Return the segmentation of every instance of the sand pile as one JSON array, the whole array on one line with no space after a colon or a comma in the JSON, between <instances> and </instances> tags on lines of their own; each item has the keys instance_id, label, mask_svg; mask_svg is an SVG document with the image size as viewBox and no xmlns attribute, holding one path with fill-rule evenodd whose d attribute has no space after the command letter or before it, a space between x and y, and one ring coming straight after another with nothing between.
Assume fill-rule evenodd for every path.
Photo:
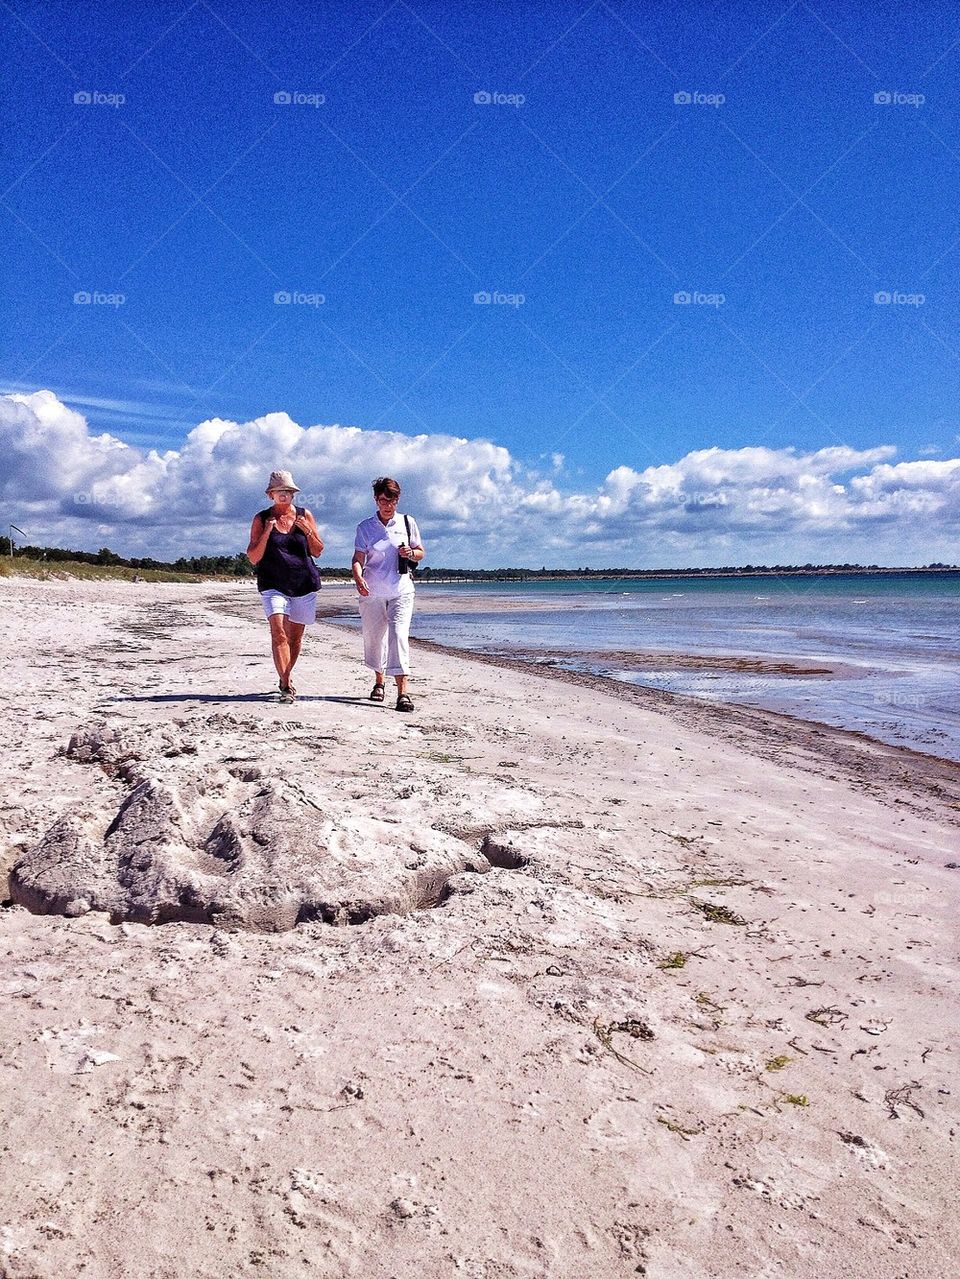
<instances>
[{"instance_id":1,"label":"sand pile","mask_svg":"<svg viewBox=\"0 0 960 1279\"><path fill-rule=\"evenodd\" d=\"M167 923L179 921L274 933L316 920L332 924L360 924L380 914L400 914L440 904L456 891L458 874L489 872L492 864L510 864L512 854L488 833L478 843L414 823L398 824L387 841L371 838L369 823L349 821L342 796L313 797L292 776L265 777L263 768L242 755L257 724L216 713L184 734L174 729L135 730L104 722L75 731L65 752L68 759L99 766L130 786L116 812L84 818L68 812L14 865L10 879L11 900L35 912L75 917L93 911L108 913L112 922ZM215 733L225 767L197 760L197 734L207 742ZM158 762L177 759L180 767L157 768Z\"/></svg>"}]
</instances>

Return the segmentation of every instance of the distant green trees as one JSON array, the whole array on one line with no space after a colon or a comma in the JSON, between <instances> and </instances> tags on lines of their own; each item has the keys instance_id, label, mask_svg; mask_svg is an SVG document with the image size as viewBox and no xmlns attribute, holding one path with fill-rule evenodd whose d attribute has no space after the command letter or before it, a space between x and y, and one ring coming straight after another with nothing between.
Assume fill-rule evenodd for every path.
<instances>
[{"instance_id":1,"label":"distant green trees","mask_svg":"<svg viewBox=\"0 0 960 1279\"><path fill-rule=\"evenodd\" d=\"M243 553L231 556L223 555L216 556L208 555L193 557L181 557L171 566L178 571L195 573L205 575L217 575L252 576L255 571ZM134 567L152 568L161 566L152 561L144 560L139 563L132 561Z\"/></svg>"},{"instance_id":2,"label":"distant green trees","mask_svg":"<svg viewBox=\"0 0 960 1279\"><path fill-rule=\"evenodd\" d=\"M960 566L936 562L918 569L881 568L877 565L841 564L765 565L727 566L707 568L657 569L598 568L550 569L543 565L539 570L522 567L487 569L424 566L417 576L423 580L496 582L544 579L590 579L670 577L681 576L697 577L762 575L821 574L877 572L884 573L936 571L957 572ZM54 547L15 545L15 556L48 562L73 561L94 565L188 573L206 576L251 577L256 573L244 554L180 557L173 563L149 557L123 557L106 547L90 552ZM350 567L334 567L324 563L322 573L327 579L350 579ZM0 557L10 556L10 538L0 535Z\"/></svg>"},{"instance_id":3,"label":"distant green trees","mask_svg":"<svg viewBox=\"0 0 960 1279\"><path fill-rule=\"evenodd\" d=\"M149 557L123 557L104 546L95 553L65 548L27 545L17 545L15 549L15 557L52 562L73 561L99 566L104 566L186 572L204 575L231 575L239 577L252 576L255 572L245 555L208 555L193 557L182 557L173 563ZM0 555L10 555L10 538L0 537Z\"/></svg>"}]
</instances>

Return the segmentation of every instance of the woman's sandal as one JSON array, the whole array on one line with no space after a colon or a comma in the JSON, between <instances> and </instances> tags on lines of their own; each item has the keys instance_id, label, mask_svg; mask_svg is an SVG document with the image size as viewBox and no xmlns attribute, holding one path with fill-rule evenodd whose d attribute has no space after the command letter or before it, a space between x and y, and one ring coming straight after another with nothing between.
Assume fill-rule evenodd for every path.
<instances>
[{"instance_id":1,"label":"woman's sandal","mask_svg":"<svg viewBox=\"0 0 960 1279\"><path fill-rule=\"evenodd\" d=\"M398 696L396 704L396 710L399 711L409 712L413 711L414 707L413 701L409 695L405 693Z\"/></svg>"},{"instance_id":2,"label":"woman's sandal","mask_svg":"<svg viewBox=\"0 0 960 1279\"><path fill-rule=\"evenodd\" d=\"M378 682L374 684L368 699L373 702L382 703L385 697L385 686L381 683Z\"/></svg>"}]
</instances>

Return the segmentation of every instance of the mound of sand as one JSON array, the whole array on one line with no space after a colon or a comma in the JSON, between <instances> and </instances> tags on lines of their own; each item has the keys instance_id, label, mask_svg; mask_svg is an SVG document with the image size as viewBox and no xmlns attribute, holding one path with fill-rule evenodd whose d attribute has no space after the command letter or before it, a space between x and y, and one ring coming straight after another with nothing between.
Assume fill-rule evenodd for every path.
<instances>
[{"instance_id":1,"label":"mound of sand","mask_svg":"<svg viewBox=\"0 0 960 1279\"><path fill-rule=\"evenodd\" d=\"M111 920L156 924L181 921L269 932L283 931L307 921L357 925L384 913L400 914L441 903L457 886L450 881L461 872L484 873L492 862L475 844L433 829L418 831L413 847L401 830L389 844L370 838L363 824L344 820L342 803L321 806L288 777L264 780L261 767L240 762L228 770L197 760L194 743L172 731L131 733L116 725L98 724L75 732L66 751L68 758L100 766L132 787L107 825L72 814L63 815L15 864L10 879L12 900L34 912L75 917L93 911L109 913ZM143 772L144 756L153 762L182 756L195 757L179 778ZM508 854L489 838L483 845L501 865Z\"/></svg>"}]
</instances>

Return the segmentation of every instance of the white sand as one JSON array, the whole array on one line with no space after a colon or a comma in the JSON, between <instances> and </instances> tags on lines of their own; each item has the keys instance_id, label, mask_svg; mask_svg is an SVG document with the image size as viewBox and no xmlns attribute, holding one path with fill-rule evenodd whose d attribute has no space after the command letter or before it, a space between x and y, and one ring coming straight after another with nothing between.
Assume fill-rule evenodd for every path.
<instances>
[{"instance_id":1,"label":"white sand","mask_svg":"<svg viewBox=\"0 0 960 1279\"><path fill-rule=\"evenodd\" d=\"M3 1170L0 1190L0 1277L362 1276L363 1279L939 1279L959 1273L957 1064L960 769L754 712L716 710L418 649L412 717L368 704L358 637L324 624L308 635L296 682L303 695L292 708L263 695L274 686L266 628L252 587L0 580L6 622L0 871L72 911L105 905L129 918L166 899L208 910L217 883L251 872L219 924L111 922L98 908L70 917L1 909ZM85 843L43 838L58 823Z\"/></svg>"}]
</instances>

